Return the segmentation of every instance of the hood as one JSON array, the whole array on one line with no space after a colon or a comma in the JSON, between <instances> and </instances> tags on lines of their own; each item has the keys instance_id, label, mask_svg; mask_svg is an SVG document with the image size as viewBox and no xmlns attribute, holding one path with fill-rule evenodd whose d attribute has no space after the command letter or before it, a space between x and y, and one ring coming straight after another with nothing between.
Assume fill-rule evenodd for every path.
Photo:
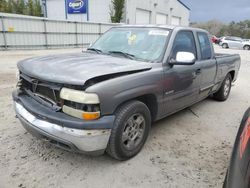
<instances>
[{"instance_id":1,"label":"hood","mask_svg":"<svg viewBox=\"0 0 250 188\"><path fill-rule=\"evenodd\" d=\"M76 85L83 85L88 80L96 77L115 74L122 73L147 70L151 69L152 67L151 63L144 62L132 60L124 58L110 56L91 53L85 52L87 53L56 55L32 58L21 61L18 64L18 69L25 74L31 77L45 81L57 83L69 84Z\"/></svg>"}]
</instances>

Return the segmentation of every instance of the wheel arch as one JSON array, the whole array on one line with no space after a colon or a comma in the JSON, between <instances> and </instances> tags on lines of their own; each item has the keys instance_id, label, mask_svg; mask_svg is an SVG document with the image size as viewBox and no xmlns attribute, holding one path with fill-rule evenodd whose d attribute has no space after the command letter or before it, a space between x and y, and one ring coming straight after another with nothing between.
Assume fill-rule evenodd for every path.
<instances>
[{"instance_id":1,"label":"wheel arch","mask_svg":"<svg viewBox=\"0 0 250 188\"><path fill-rule=\"evenodd\" d=\"M247 47L248 45L250 51L250 44L245 44L243 47L244 50L246 46Z\"/></svg>"},{"instance_id":2,"label":"wheel arch","mask_svg":"<svg viewBox=\"0 0 250 188\"><path fill-rule=\"evenodd\" d=\"M235 70L231 70L231 72L230 70L228 74L230 74L233 81L235 78Z\"/></svg>"},{"instance_id":3,"label":"wheel arch","mask_svg":"<svg viewBox=\"0 0 250 188\"><path fill-rule=\"evenodd\" d=\"M122 102L117 106L115 111L116 111L122 106L126 103L130 101L137 100L135 101L139 101L145 104L148 108L150 112L151 116L151 118L152 122L156 120L158 112L158 104L156 95L151 93L147 93L149 94L145 94L132 98L128 99Z\"/></svg>"}]
</instances>

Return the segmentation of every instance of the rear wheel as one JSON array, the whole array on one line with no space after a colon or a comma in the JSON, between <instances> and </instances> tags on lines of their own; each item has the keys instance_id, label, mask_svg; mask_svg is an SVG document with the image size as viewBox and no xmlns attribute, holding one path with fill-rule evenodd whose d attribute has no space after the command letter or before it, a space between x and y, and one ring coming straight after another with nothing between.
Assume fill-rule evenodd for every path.
<instances>
[{"instance_id":1,"label":"rear wheel","mask_svg":"<svg viewBox=\"0 0 250 188\"><path fill-rule=\"evenodd\" d=\"M228 44L224 43L223 45L222 43L222 48L226 49L227 47L228 49Z\"/></svg>"},{"instance_id":2,"label":"rear wheel","mask_svg":"<svg viewBox=\"0 0 250 188\"><path fill-rule=\"evenodd\" d=\"M146 105L139 101L131 101L126 103L118 109L116 113L116 117L113 129L112 129L110 138L106 152L112 157L118 160L126 160L134 156L139 153L143 146L148 136L151 125L151 117L150 112Z\"/></svg>"},{"instance_id":3,"label":"rear wheel","mask_svg":"<svg viewBox=\"0 0 250 188\"><path fill-rule=\"evenodd\" d=\"M248 45L246 45L242 48L245 50L250 50L250 46Z\"/></svg>"},{"instance_id":4,"label":"rear wheel","mask_svg":"<svg viewBox=\"0 0 250 188\"><path fill-rule=\"evenodd\" d=\"M232 79L230 74L227 74L227 75L222 84L219 90L213 95L215 97L213 98L219 101L223 101L227 100L228 97L230 93L231 89Z\"/></svg>"}]
</instances>

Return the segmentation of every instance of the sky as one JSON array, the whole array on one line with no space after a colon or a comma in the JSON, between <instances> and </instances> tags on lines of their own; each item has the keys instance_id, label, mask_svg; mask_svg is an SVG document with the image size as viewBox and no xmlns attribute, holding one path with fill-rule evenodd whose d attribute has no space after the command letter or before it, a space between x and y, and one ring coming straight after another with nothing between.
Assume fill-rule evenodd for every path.
<instances>
[{"instance_id":1,"label":"sky","mask_svg":"<svg viewBox=\"0 0 250 188\"><path fill-rule=\"evenodd\" d=\"M219 20L223 22L228 23L232 21L240 21L248 19L250 20L250 0L180 0L184 3L191 9L190 16L190 21L193 22L203 22L214 19Z\"/></svg>"}]
</instances>

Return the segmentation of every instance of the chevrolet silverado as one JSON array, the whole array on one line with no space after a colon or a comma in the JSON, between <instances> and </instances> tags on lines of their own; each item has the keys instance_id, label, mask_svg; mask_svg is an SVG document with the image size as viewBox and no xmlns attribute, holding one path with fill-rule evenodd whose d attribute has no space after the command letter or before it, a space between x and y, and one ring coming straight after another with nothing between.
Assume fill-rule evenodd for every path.
<instances>
[{"instance_id":1,"label":"chevrolet silverado","mask_svg":"<svg viewBox=\"0 0 250 188\"><path fill-rule=\"evenodd\" d=\"M210 96L219 101L225 101L229 96L232 82L236 80L240 66L240 55L216 54L209 38L209 34L204 30L186 27L153 25L145 26L131 26L121 26L112 28L101 36L98 40L85 51L75 54L53 55L22 60L18 64L18 79L17 88L13 93L13 97L16 114L24 127L31 133L36 136L47 140L59 147L72 151L101 154L106 151L112 157L119 160L126 160L136 155L142 148L148 136L152 123L194 104Z\"/></svg>"}]
</instances>

